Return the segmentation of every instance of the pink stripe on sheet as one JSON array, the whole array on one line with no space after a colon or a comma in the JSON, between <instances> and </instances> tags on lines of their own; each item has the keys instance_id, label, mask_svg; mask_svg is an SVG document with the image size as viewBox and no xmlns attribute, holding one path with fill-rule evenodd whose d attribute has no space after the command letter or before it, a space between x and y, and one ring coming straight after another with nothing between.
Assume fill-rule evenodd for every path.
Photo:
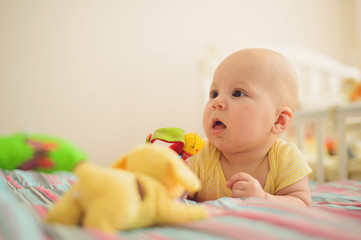
<instances>
[{"instance_id":1,"label":"pink stripe on sheet","mask_svg":"<svg viewBox=\"0 0 361 240\"><path fill-rule=\"evenodd\" d=\"M355 187L360 188L361 185L360 182L350 180L346 180L344 181L338 181L338 184L341 184L345 186L351 186Z\"/></svg>"},{"instance_id":2,"label":"pink stripe on sheet","mask_svg":"<svg viewBox=\"0 0 361 240\"><path fill-rule=\"evenodd\" d=\"M22 189L22 187L15 182L10 176L6 176L7 181L11 183L13 185L18 189Z\"/></svg>"},{"instance_id":3,"label":"pink stripe on sheet","mask_svg":"<svg viewBox=\"0 0 361 240\"><path fill-rule=\"evenodd\" d=\"M146 233L146 235L145 239L160 240L170 240L174 238L170 238L163 235L161 235L155 232L150 232Z\"/></svg>"},{"instance_id":4,"label":"pink stripe on sheet","mask_svg":"<svg viewBox=\"0 0 361 240\"><path fill-rule=\"evenodd\" d=\"M224 215L234 216L261 221L292 229L314 237L321 237L329 239L341 239L339 240L348 239L352 239L359 240L359 238L354 236L359 235L351 232L346 233L344 229L340 229L330 228L330 225L326 226L322 226L321 224L316 224L313 222L303 221L299 221L299 219L293 218L291 222L289 217L284 217L281 215L269 214L265 212L259 213L261 212L255 212L244 210L240 211L229 211ZM342 222L342 219L337 220ZM348 233L350 235L344 235ZM361 230L360 234L361 236Z\"/></svg>"},{"instance_id":5,"label":"pink stripe on sheet","mask_svg":"<svg viewBox=\"0 0 361 240\"><path fill-rule=\"evenodd\" d=\"M335 193L345 191L345 188L341 187L331 186L321 186L317 188L317 191L320 192L331 192Z\"/></svg>"},{"instance_id":6,"label":"pink stripe on sheet","mask_svg":"<svg viewBox=\"0 0 361 240\"><path fill-rule=\"evenodd\" d=\"M46 179L49 185L54 185L54 188L56 184L62 184L62 182L60 180L58 176L54 175L46 174L48 175L44 175L44 176Z\"/></svg>"},{"instance_id":7,"label":"pink stripe on sheet","mask_svg":"<svg viewBox=\"0 0 361 240\"><path fill-rule=\"evenodd\" d=\"M313 191L311 192L328 192L326 193L334 192L355 190L356 191L361 188L361 182L356 181L344 180L346 181L341 181L324 183L315 185L311 190Z\"/></svg>"},{"instance_id":8,"label":"pink stripe on sheet","mask_svg":"<svg viewBox=\"0 0 361 240\"><path fill-rule=\"evenodd\" d=\"M52 174L44 174L44 176L46 179L49 185L53 185L56 189L56 185L60 184L64 184L64 182L62 180L66 179L66 182L70 184L72 184L76 181L69 178L63 177L62 177Z\"/></svg>"},{"instance_id":9,"label":"pink stripe on sheet","mask_svg":"<svg viewBox=\"0 0 361 240\"><path fill-rule=\"evenodd\" d=\"M37 213L43 218L45 218L46 215L48 211L43 205L36 205L34 204L33 206Z\"/></svg>"},{"instance_id":10,"label":"pink stripe on sheet","mask_svg":"<svg viewBox=\"0 0 361 240\"><path fill-rule=\"evenodd\" d=\"M287 217L287 214L293 217L292 219L298 218L298 221L303 221L306 219L310 224L309 220L312 219L314 223L321 220L327 219L328 224L333 224L338 225L340 219L331 218L328 212L320 210L320 209L312 207L305 207L307 208L299 207L295 207L292 205L282 204L275 202L267 202L267 205L266 205L260 201L251 201L245 200L244 206L262 209L265 208L271 210L272 208L273 213L271 213L271 216L275 215L278 216L286 215L283 217ZM262 211L262 214L267 214L267 211ZM259 210L256 212L260 212Z\"/></svg>"},{"instance_id":11,"label":"pink stripe on sheet","mask_svg":"<svg viewBox=\"0 0 361 240\"><path fill-rule=\"evenodd\" d=\"M219 221L209 221L203 222L194 222L185 224L188 228L193 229L197 231L201 230L208 233L225 238L237 239L248 240L246 239L252 240L257 239L268 240L279 239L279 235L275 236L270 234L266 235L262 232L254 231L254 229L250 229L246 226L241 225L236 227L232 225L226 223L222 223Z\"/></svg>"},{"instance_id":12,"label":"pink stripe on sheet","mask_svg":"<svg viewBox=\"0 0 361 240\"><path fill-rule=\"evenodd\" d=\"M53 201L55 201L59 199L59 197L54 194L49 190L41 187L34 187L44 193L49 198Z\"/></svg>"},{"instance_id":13,"label":"pink stripe on sheet","mask_svg":"<svg viewBox=\"0 0 361 240\"><path fill-rule=\"evenodd\" d=\"M113 234L104 232L96 229L91 228L87 228L87 231L93 236L97 238L95 239L110 240L124 240L129 238L124 238L120 235L116 233ZM141 239L164 240L168 240L173 239L160 234L155 232L148 232L143 234L142 233Z\"/></svg>"},{"instance_id":14,"label":"pink stripe on sheet","mask_svg":"<svg viewBox=\"0 0 361 240\"><path fill-rule=\"evenodd\" d=\"M321 202L316 204L322 205L327 204L331 204L341 206L350 206L361 207L361 203L355 202L348 202L344 203L340 202Z\"/></svg>"},{"instance_id":15,"label":"pink stripe on sheet","mask_svg":"<svg viewBox=\"0 0 361 240\"><path fill-rule=\"evenodd\" d=\"M335 208L332 206L325 205L321 205L319 206L315 206L315 208L323 209L329 212L343 216L355 218L354 219L361 222L361 211L357 211L344 209L339 209Z\"/></svg>"},{"instance_id":16,"label":"pink stripe on sheet","mask_svg":"<svg viewBox=\"0 0 361 240\"><path fill-rule=\"evenodd\" d=\"M91 228L87 228L86 230L96 239L109 240L124 240L127 238L123 238L115 233L114 234L108 233L95 229Z\"/></svg>"}]
</instances>

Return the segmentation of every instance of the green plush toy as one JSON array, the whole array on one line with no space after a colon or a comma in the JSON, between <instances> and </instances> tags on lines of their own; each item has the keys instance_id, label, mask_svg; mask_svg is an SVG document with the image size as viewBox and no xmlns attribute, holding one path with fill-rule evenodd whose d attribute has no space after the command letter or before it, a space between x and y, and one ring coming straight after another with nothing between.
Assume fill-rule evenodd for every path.
<instances>
[{"instance_id":1,"label":"green plush toy","mask_svg":"<svg viewBox=\"0 0 361 240\"><path fill-rule=\"evenodd\" d=\"M81 161L87 160L86 154L71 143L65 140L52 136L37 134L33 134L17 133L0 137L0 168L10 170L16 169L29 170L33 170L45 172L52 172L57 170L72 171L76 164Z\"/></svg>"}]
</instances>

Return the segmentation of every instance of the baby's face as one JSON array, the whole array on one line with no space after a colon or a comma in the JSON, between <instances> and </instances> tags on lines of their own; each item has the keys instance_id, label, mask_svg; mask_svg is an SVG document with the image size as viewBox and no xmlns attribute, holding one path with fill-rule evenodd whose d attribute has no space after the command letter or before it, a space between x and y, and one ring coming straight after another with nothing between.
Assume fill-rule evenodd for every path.
<instances>
[{"instance_id":1,"label":"baby's face","mask_svg":"<svg viewBox=\"0 0 361 240\"><path fill-rule=\"evenodd\" d=\"M265 144L269 141L272 126L277 121L277 97L276 90L269 67L266 63L259 62L259 59L246 55L242 54L240 55L232 55L222 62L215 72L210 91L209 100L204 109L203 122L203 127L209 141L222 151L232 152L255 148L260 145Z\"/></svg>"}]
</instances>

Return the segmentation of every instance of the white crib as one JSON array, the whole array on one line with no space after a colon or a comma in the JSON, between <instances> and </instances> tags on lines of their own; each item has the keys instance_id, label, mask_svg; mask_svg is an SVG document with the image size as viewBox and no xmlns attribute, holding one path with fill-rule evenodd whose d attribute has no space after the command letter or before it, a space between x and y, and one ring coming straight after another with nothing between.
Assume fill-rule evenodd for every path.
<instances>
[{"instance_id":1,"label":"white crib","mask_svg":"<svg viewBox=\"0 0 361 240\"><path fill-rule=\"evenodd\" d=\"M299 148L304 151L305 128L306 124L313 123L314 126L316 150L315 159L316 180L322 182L326 180L325 173L325 145L324 143L327 131L334 130L338 145L338 155L333 157L337 163L338 171L338 179L348 179L348 159L347 136L349 133L347 130L347 122L358 117L359 129L361 129L361 103L349 103L346 96L342 91L342 85L346 79L350 79L361 80L361 73L359 68L346 65L322 54L306 49L293 49L278 50L289 58L296 67L300 78L300 108L296 112L294 116L293 125L295 136L295 141Z\"/></svg>"},{"instance_id":2,"label":"white crib","mask_svg":"<svg viewBox=\"0 0 361 240\"><path fill-rule=\"evenodd\" d=\"M355 103L346 105L334 106L327 108L323 108L316 110L299 110L294 117L294 127L296 130L296 143L302 152L304 149L304 128L306 123L313 122L315 126L316 147L317 149L316 160L317 158L316 167L317 171L316 176L317 181L321 182L325 181L325 143L324 145L325 137L326 122L331 120L335 129L338 145L338 152L337 156L338 168L338 179L348 179L348 164L347 141L347 127L346 129L347 120L356 117L361 117L361 103ZM361 127L361 118L359 123Z\"/></svg>"}]
</instances>

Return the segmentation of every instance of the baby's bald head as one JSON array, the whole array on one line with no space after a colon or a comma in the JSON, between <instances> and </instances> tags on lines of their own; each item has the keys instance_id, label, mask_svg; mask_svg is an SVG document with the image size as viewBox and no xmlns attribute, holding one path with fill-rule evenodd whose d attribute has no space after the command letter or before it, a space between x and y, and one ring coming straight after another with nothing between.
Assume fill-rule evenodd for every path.
<instances>
[{"instance_id":1,"label":"baby's bald head","mask_svg":"<svg viewBox=\"0 0 361 240\"><path fill-rule=\"evenodd\" d=\"M250 72L254 71L256 74L264 77L259 78L264 80L264 86L267 87L275 102L279 106L290 107L293 112L295 111L298 105L298 78L294 67L290 61L283 55L277 52L271 50L259 48L253 48L251 49L246 49L235 52L229 56L220 64L219 68L225 65L229 64L242 65L241 69L246 69Z\"/></svg>"}]
</instances>

